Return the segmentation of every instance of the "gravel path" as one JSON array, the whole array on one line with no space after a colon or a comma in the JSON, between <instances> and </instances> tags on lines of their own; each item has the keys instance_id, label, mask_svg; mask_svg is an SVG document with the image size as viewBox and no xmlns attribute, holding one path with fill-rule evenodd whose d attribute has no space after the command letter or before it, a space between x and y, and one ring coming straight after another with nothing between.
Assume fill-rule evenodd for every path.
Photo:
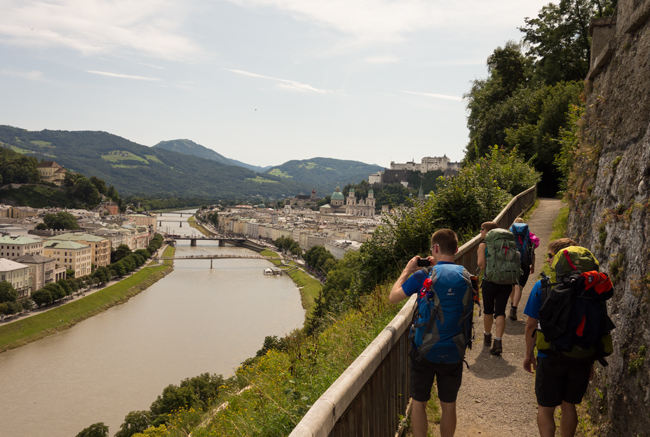
<instances>
[{"instance_id":1,"label":"gravel path","mask_svg":"<svg viewBox=\"0 0 650 437\"><path fill-rule=\"evenodd\" d=\"M475 340L473 349L468 351L466 358L470 368L464 370L462 383L457 402L458 420L456 436L539 436L536 422L537 406L534 391L534 376L526 372L522 366L525 353L525 341L524 337L525 317L522 312L531 290L545 261L546 248L550 240L552 224L556 217L561 206L561 201L553 199L540 199L539 205L528 222L530 230L540 238L540 245L536 252L535 274L531 275L524 289L518 312L519 320L513 322L507 317L505 334L503 340L503 353L500 357L490 355L487 347L483 347L483 316L474 318ZM437 425L434 434L439 435Z\"/></svg>"}]
</instances>

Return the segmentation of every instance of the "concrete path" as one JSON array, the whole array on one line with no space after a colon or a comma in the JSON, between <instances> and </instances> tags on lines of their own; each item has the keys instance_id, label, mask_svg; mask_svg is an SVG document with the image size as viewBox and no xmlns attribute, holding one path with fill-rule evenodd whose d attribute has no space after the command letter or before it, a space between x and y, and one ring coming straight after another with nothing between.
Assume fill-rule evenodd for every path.
<instances>
[{"instance_id":1,"label":"concrete path","mask_svg":"<svg viewBox=\"0 0 650 437\"><path fill-rule=\"evenodd\" d=\"M468 351L467 360L469 368L464 370L463 381L457 402L458 414L458 422L456 436L539 436L536 422L537 406L534 390L534 376L522 368L525 351L524 329L526 317L522 314L529 295L546 260L547 246L550 240L552 224L561 208L561 201L554 199L540 199L539 205L528 221L529 229L540 238L540 245L536 250L535 273L530 276L523 293L518 312L519 320L513 322L507 317L503 347L504 351L501 356L492 356L483 345L483 316L474 318L475 340L473 349Z\"/></svg>"}]
</instances>

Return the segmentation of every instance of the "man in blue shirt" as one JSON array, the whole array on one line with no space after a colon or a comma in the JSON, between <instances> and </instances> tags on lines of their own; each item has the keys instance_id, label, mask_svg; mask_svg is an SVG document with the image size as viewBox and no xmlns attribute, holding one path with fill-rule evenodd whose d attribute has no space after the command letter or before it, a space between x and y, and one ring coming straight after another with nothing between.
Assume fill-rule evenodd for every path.
<instances>
[{"instance_id":1,"label":"man in blue shirt","mask_svg":"<svg viewBox=\"0 0 650 437\"><path fill-rule=\"evenodd\" d=\"M559 356L551 356L539 351L536 358L534 352L536 340L534 333L538 327L539 311L542 305L541 280L536 282L528 299L524 312L528 317L525 330L526 346L526 354L523 364L525 370L532 373L536 370L535 389L538 405L537 423L541 437L551 437L555 435L556 427L554 419L554 411L559 405L562 412L560 424L560 436L565 437L574 437L578 422L576 407L581 401L585 393L592 374L593 362L570 361ZM549 242L548 251L548 260L549 266L556 253L567 247L577 245L573 240L566 238Z\"/></svg>"},{"instance_id":2,"label":"man in blue shirt","mask_svg":"<svg viewBox=\"0 0 650 437\"><path fill-rule=\"evenodd\" d=\"M426 406L431 394L434 379L437 379L438 395L442 411L440 426L440 433L442 437L450 437L454 435L456 427L456 397L462 381L462 359L458 362L432 362L425 358L416 359L417 350L412 349L410 367L410 390L413 401L412 405L411 424L414 437L426 437L428 428ZM442 229L435 232L431 238L431 251L432 255L426 258L430 264L453 275L452 269L461 268L454 263L454 256L458 249L458 242L456 234L452 230ZM389 297L390 303L396 303L420 291L429 274L418 266L419 256L415 256L410 260L391 290ZM452 311L462 310L462 303L457 304L451 300L448 304L444 299L441 303L442 309ZM442 290L445 285L442 277L434 284L434 291ZM448 334L441 332L441 337ZM446 306L451 304L453 308Z\"/></svg>"}]
</instances>

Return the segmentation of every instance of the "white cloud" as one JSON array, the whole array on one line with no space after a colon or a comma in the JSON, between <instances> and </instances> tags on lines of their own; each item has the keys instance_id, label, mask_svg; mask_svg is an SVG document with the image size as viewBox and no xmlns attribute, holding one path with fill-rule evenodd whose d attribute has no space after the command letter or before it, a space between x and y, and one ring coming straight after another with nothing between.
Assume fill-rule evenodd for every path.
<instances>
[{"instance_id":1,"label":"white cloud","mask_svg":"<svg viewBox=\"0 0 650 437\"><path fill-rule=\"evenodd\" d=\"M11 69L0 69L0 74L7 76L21 78L31 80L43 80L43 72L35 70L27 71L23 71Z\"/></svg>"},{"instance_id":2,"label":"white cloud","mask_svg":"<svg viewBox=\"0 0 650 437\"><path fill-rule=\"evenodd\" d=\"M372 55L364 58L365 62L373 64L394 64L400 62L400 58L396 56L392 55Z\"/></svg>"},{"instance_id":3,"label":"white cloud","mask_svg":"<svg viewBox=\"0 0 650 437\"><path fill-rule=\"evenodd\" d=\"M78 51L85 55L125 53L134 52L157 58L186 61L197 58L202 51L192 42L178 33L187 9L175 0L114 0L109 2L98 0L51 0L44 2L17 0L0 0L0 12L3 18L0 22L0 41L6 44L40 48L63 47Z\"/></svg>"},{"instance_id":4,"label":"white cloud","mask_svg":"<svg viewBox=\"0 0 650 437\"><path fill-rule=\"evenodd\" d=\"M297 19L327 28L331 28L355 38L358 43L391 43L403 41L411 34L424 30L449 31L450 39L455 35L466 33L494 32L498 28L511 29L523 24L522 16L536 16L539 9L538 2L523 2L519 0L501 0L497 2L488 2L484 0L467 0L456 2L435 0L253 0L228 0L234 3L254 8L270 7L287 12Z\"/></svg>"},{"instance_id":5,"label":"white cloud","mask_svg":"<svg viewBox=\"0 0 650 437\"><path fill-rule=\"evenodd\" d=\"M136 80L153 81L160 81L161 79L159 78L139 76L114 73L90 70L86 70L86 72L93 74L107 76L116 78L120 78Z\"/></svg>"},{"instance_id":6,"label":"white cloud","mask_svg":"<svg viewBox=\"0 0 650 437\"><path fill-rule=\"evenodd\" d=\"M446 95L442 94L429 93L417 92L405 91L401 91L404 93L415 95L423 96L431 98L448 100L459 101L463 101L462 97Z\"/></svg>"},{"instance_id":7,"label":"white cloud","mask_svg":"<svg viewBox=\"0 0 650 437\"><path fill-rule=\"evenodd\" d=\"M279 88L287 89L295 91L303 92L322 93L331 93L334 91L318 89L310 85L290 80L272 77L258 74L241 70L231 69L223 69L234 73L251 77L265 79L274 81Z\"/></svg>"}]
</instances>

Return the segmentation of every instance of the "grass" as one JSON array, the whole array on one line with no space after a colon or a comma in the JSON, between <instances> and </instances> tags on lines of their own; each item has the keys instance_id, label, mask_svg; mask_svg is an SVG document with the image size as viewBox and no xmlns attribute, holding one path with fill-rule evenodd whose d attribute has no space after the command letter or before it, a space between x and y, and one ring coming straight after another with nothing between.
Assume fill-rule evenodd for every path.
<instances>
[{"instance_id":1,"label":"grass","mask_svg":"<svg viewBox=\"0 0 650 437\"><path fill-rule=\"evenodd\" d=\"M568 225L569 207L565 202L559 211L558 215L553 223L551 236L550 241L565 237Z\"/></svg>"},{"instance_id":2,"label":"grass","mask_svg":"<svg viewBox=\"0 0 650 437\"><path fill-rule=\"evenodd\" d=\"M285 178L293 178L289 174L278 169L274 169L270 171L269 174L280 177Z\"/></svg>"},{"instance_id":3,"label":"grass","mask_svg":"<svg viewBox=\"0 0 650 437\"><path fill-rule=\"evenodd\" d=\"M111 307L124 302L147 288L171 271L171 261L167 261L162 265L144 268L134 274L115 284L82 298L34 316L0 326L0 352L15 348L40 339L63 330L68 329L78 323ZM164 255L172 254L173 256L173 248L167 248Z\"/></svg>"},{"instance_id":4,"label":"grass","mask_svg":"<svg viewBox=\"0 0 650 437\"><path fill-rule=\"evenodd\" d=\"M196 229L204 235L209 236L213 235L213 233L209 231L204 227L202 225L197 223L195 217L191 216L188 220L189 225L194 228Z\"/></svg>"},{"instance_id":5,"label":"grass","mask_svg":"<svg viewBox=\"0 0 650 437\"><path fill-rule=\"evenodd\" d=\"M247 181L250 181L260 183L280 183L277 181L268 179L260 177L261 176L257 176L254 178L246 178Z\"/></svg>"}]
</instances>

